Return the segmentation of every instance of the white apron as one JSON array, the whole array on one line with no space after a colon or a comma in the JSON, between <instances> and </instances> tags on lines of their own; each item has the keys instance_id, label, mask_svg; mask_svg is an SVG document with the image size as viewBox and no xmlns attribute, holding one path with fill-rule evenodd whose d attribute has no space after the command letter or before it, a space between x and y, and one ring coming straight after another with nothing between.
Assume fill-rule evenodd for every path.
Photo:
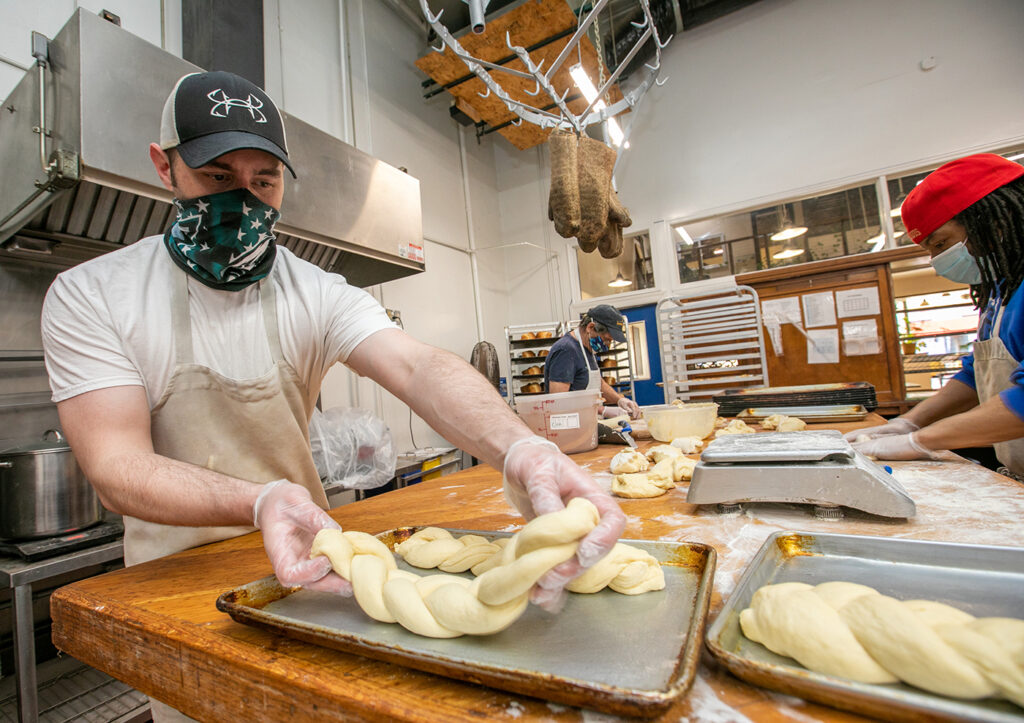
<instances>
[{"instance_id":1,"label":"white apron","mask_svg":"<svg viewBox=\"0 0 1024 723\"><path fill-rule=\"evenodd\" d=\"M575 331L569 333L577 340L583 354L585 363L587 366L589 376L587 385L584 390L601 392L601 385L602 379L599 364L597 369L590 369L589 362L589 356L593 356L597 365L596 355L589 349L584 346L577 330L573 330Z\"/></svg>"},{"instance_id":2,"label":"white apron","mask_svg":"<svg viewBox=\"0 0 1024 723\"><path fill-rule=\"evenodd\" d=\"M308 425L312 410L306 408L307 393L298 374L283 358L278 330L274 286L268 279L261 281L259 290L266 334L274 362L273 368L260 378L236 381L194 362L186 273L179 273L181 281L173 286L171 303L176 365L164 394L151 413L152 439L156 453L261 485L283 477L308 488L314 501L326 510L327 499L310 453ZM204 544L252 532L254 527L183 527L158 524L125 516L125 565L133 565ZM155 722L191 720L158 701L150 701Z\"/></svg>"},{"instance_id":3,"label":"white apron","mask_svg":"<svg viewBox=\"0 0 1024 723\"><path fill-rule=\"evenodd\" d=\"M1001 305L993 323L990 339L982 341L976 341L973 348L976 387L979 400L982 404L1012 386L1011 375L1018 367L1020 362L1011 355L999 335L1005 305ZM993 444L998 459L1014 477L1024 482L1024 438Z\"/></svg>"}]
</instances>

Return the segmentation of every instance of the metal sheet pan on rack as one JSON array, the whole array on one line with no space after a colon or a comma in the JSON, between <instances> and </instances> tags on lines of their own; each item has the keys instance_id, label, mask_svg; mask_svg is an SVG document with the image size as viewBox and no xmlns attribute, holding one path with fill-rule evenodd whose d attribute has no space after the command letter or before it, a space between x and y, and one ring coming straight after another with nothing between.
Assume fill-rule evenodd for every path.
<instances>
[{"instance_id":1,"label":"metal sheet pan on rack","mask_svg":"<svg viewBox=\"0 0 1024 723\"><path fill-rule=\"evenodd\" d=\"M866 407L862 405L808 405L794 406L767 405L756 407L748 407L735 416L745 421L760 421L772 415L779 414L799 418L809 423L821 423L859 421L863 420L869 413Z\"/></svg>"},{"instance_id":2,"label":"metal sheet pan on rack","mask_svg":"<svg viewBox=\"0 0 1024 723\"><path fill-rule=\"evenodd\" d=\"M725 605L706 633L708 650L734 674L753 684L889 721L942 721L965 720L998 723L1021 722L1024 710L1004 700L969 701L943 697L904 684L870 685L811 672L789 658L778 655L742 636L738 614L748 606L755 591L763 585L796 581L814 584L838 579L867 585L898 599L931 599L947 603L978 617L1019 617L1024 609L1024 549L853 535L791 532L772 533L748 566Z\"/></svg>"},{"instance_id":3,"label":"metal sheet pan on rack","mask_svg":"<svg viewBox=\"0 0 1024 723\"><path fill-rule=\"evenodd\" d=\"M662 713L690 688L697 669L717 554L712 547L698 543L625 540L653 554L664 566L666 589L631 597L607 590L591 595L570 595L562 612L555 617L532 606L506 631L487 637L466 636L443 640L420 637L396 625L379 623L366 616L353 599L309 591L282 588L272 576L225 592L217 600L218 609L229 614L234 620L317 644L487 686L610 713L648 717ZM421 528L405 526L376 535L391 548ZM489 538L509 536L494 531L448 530L455 535L475 533ZM424 573L399 561L400 568Z\"/></svg>"}]
</instances>

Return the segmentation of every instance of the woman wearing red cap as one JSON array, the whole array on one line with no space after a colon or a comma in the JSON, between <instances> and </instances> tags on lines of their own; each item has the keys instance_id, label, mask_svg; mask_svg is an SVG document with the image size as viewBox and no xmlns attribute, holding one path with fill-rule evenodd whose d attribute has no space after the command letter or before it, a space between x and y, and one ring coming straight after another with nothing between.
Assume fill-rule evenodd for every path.
<instances>
[{"instance_id":1,"label":"woman wearing red cap","mask_svg":"<svg viewBox=\"0 0 1024 723\"><path fill-rule=\"evenodd\" d=\"M972 299L982 312L974 352L963 359L963 368L935 395L882 426L852 432L847 436L851 441L871 437L854 445L860 452L883 459L916 459L933 457L933 450L993 445L1004 472L1024 481L1024 356L1024 291L1018 290L1024 278L1024 167L994 154L977 154L947 163L926 177L907 197L902 206L902 217L910 238L928 251L936 273L950 280L970 285Z\"/></svg>"}]
</instances>

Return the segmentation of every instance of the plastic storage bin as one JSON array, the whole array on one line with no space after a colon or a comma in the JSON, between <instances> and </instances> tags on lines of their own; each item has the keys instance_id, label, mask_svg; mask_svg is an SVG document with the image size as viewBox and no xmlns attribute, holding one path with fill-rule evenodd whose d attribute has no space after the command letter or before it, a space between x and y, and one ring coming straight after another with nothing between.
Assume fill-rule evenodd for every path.
<instances>
[{"instance_id":1,"label":"plastic storage bin","mask_svg":"<svg viewBox=\"0 0 1024 723\"><path fill-rule=\"evenodd\" d=\"M678 437L693 437L706 438L713 430L718 411L718 403L693 403L680 406L672 404L642 407L643 416L647 424L648 431L655 440L667 443Z\"/></svg>"},{"instance_id":2,"label":"plastic storage bin","mask_svg":"<svg viewBox=\"0 0 1024 723\"><path fill-rule=\"evenodd\" d=\"M601 403L600 391L581 390L516 398L516 411L528 427L538 435L555 443L561 451L567 454L592 450L598 445L597 427L598 421L598 408Z\"/></svg>"}]
</instances>

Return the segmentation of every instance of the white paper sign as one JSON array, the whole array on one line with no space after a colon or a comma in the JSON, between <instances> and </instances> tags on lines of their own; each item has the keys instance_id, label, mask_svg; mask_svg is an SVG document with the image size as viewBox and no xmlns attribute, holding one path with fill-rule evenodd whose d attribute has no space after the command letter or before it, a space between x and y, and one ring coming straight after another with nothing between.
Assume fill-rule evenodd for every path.
<instances>
[{"instance_id":1,"label":"white paper sign","mask_svg":"<svg viewBox=\"0 0 1024 723\"><path fill-rule=\"evenodd\" d=\"M567 413L563 414L558 414L550 415L548 419L548 427L550 431L576 429L580 428L580 417L579 413Z\"/></svg>"},{"instance_id":2,"label":"white paper sign","mask_svg":"<svg viewBox=\"0 0 1024 723\"><path fill-rule=\"evenodd\" d=\"M835 304L832 291L801 295L801 300L806 328L828 326L834 326L836 322Z\"/></svg>"},{"instance_id":3,"label":"white paper sign","mask_svg":"<svg viewBox=\"0 0 1024 723\"><path fill-rule=\"evenodd\" d=\"M843 351L846 356L871 355L881 353L881 346L878 334L877 323L874 318L854 321L847 321L842 323L843 337Z\"/></svg>"},{"instance_id":4,"label":"white paper sign","mask_svg":"<svg viewBox=\"0 0 1024 723\"><path fill-rule=\"evenodd\" d=\"M798 297L786 297L777 299L770 299L762 301L762 318L766 324L772 319L776 319L780 323L800 324L802 322L799 301Z\"/></svg>"},{"instance_id":5,"label":"white paper sign","mask_svg":"<svg viewBox=\"0 0 1024 723\"><path fill-rule=\"evenodd\" d=\"M839 334L837 328L827 329L807 329L807 355L809 364L834 364L839 362Z\"/></svg>"},{"instance_id":6,"label":"white paper sign","mask_svg":"<svg viewBox=\"0 0 1024 723\"><path fill-rule=\"evenodd\" d=\"M855 289L835 291L835 298L839 318L845 318L863 316L875 316L881 314L878 287L865 287Z\"/></svg>"}]
</instances>

